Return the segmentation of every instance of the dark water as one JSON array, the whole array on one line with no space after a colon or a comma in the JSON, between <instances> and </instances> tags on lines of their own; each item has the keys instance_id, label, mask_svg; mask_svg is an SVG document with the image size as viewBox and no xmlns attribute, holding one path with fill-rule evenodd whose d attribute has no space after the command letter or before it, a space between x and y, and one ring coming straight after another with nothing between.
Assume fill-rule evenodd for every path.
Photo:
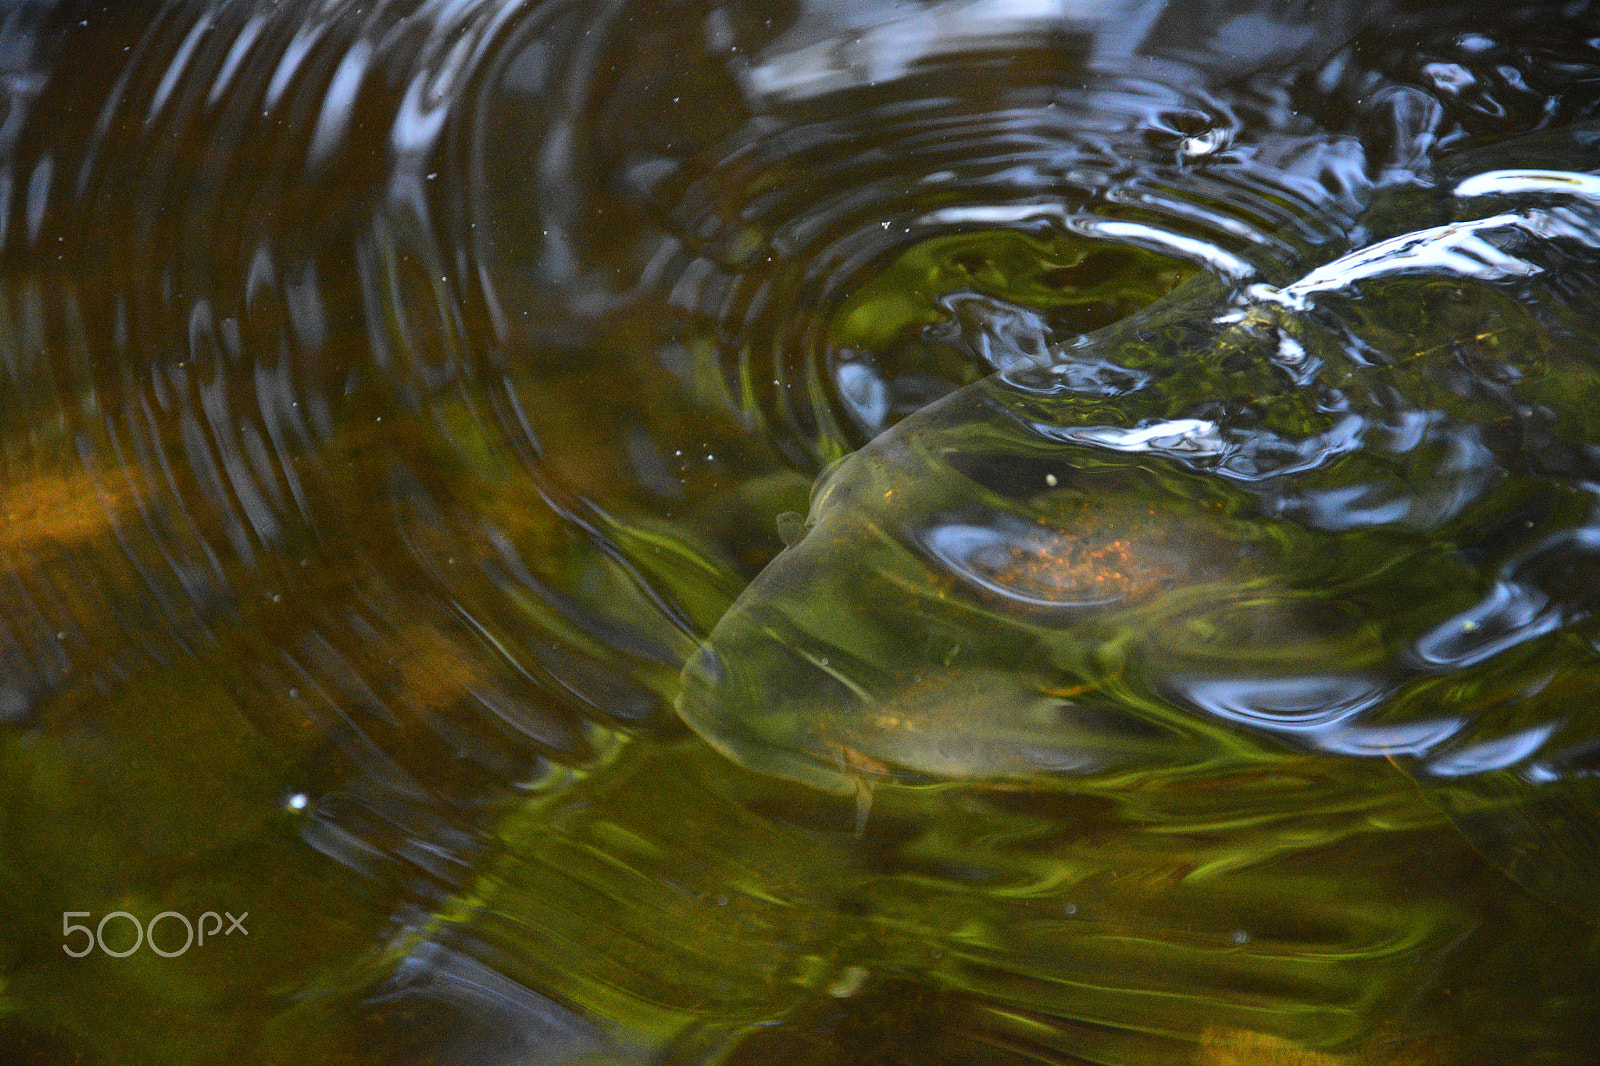
<instances>
[{"instance_id":1,"label":"dark water","mask_svg":"<svg viewBox=\"0 0 1600 1066\"><path fill-rule=\"evenodd\" d=\"M1600 18L1587 4L980 0L839 3L221 2L13 3L0 17L0 900L0 1061L49 1063L1434 1064L1589 1063L1600 1018L1599 624ZM225 935L203 915L247 916Z\"/></svg>"}]
</instances>

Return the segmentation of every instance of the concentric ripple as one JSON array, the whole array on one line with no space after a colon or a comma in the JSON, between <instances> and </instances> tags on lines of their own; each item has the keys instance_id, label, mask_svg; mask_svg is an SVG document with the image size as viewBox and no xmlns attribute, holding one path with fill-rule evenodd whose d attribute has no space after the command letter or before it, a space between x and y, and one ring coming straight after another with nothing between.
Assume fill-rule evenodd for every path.
<instances>
[{"instance_id":1,"label":"concentric ripple","mask_svg":"<svg viewBox=\"0 0 1600 1066\"><path fill-rule=\"evenodd\" d=\"M499 284L526 257L575 260L560 285L606 284L590 294L596 314L661 301L680 328L656 343L656 358L779 453L786 465L811 470L864 442L906 413L960 385L1129 313L1197 266L1244 279L1335 237L1370 184L1360 147L1273 99L1231 98L1118 70L1132 61L1090 56L1044 32L1011 28L1004 63L983 52L949 57L897 80L859 84L849 63L817 42L723 40L729 77L719 85L681 84L665 73L613 88L661 109L644 137L637 118L597 136L590 156L555 169L551 149L574 135L542 123L495 133L495 159L539 158L537 234L515 196L516 178L486 170L477 230L498 235L482 272ZM586 204L568 204L580 167L611 176ZM621 101L602 97L589 105L603 116L622 114ZM698 42L651 41L662 54L683 54ZM507 73L496 89L511 100L524 88ZM516 107L494 98L490 114L513 113ZM535 60L518 55L506 69L530 67ZM627 191L643 202L614 204Z\"/></svg>"}]
</instances>

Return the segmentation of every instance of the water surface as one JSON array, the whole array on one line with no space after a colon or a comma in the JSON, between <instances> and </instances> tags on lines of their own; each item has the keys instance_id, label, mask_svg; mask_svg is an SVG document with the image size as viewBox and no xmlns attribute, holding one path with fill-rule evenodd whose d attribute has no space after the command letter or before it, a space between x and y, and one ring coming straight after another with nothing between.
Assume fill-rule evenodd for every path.
<instances>
[{"instance_id":1,"label":"water surface","mask_svg":"<svg viewBox=\"0 0 1600 1066\"><path fill-rule=\"evenodd\" d=\"M1594 218L1600 26L1588 5L946 0L922 3L321 2L57 3L13 4L0 22L0 769L5 794L0 1051L33 1062L1584 1063L1596 1022L1594 718ZM163 913L248 912L248 931L163 957L130 933ZM91 953L65 953L63 915L119 912Z\"/></svg>"}]
</instances>

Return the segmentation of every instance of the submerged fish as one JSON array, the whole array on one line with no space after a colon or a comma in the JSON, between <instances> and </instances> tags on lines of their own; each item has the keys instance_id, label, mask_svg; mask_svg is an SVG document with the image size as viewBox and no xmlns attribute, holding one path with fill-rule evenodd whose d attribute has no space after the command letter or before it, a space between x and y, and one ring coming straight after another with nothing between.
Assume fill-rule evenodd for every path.
<instances>
[{"instance_id":1,"label":"submerged fish","mask_svg":"<svg viewBox=\"0 0 1600 1066\"><path fill-rule=\"evenodd\" d=\"M867 800L874 785L972 781L1089 791L1258 770L1290 754L1401 764L1497 862L1539 891L1592 915L1600 892L1573 871L1594 868L1599 820L1590 783L1600 721L1586 698L1600 664L1592 613L1600 598L1600 429L1592 412L1600 381L1600 335L1590 303L1600 291L1600 130L1587 128L1444 162L1438 188L1401 187L1369 209L1354 249L1279 286L1191 284L1149 311L1057 352L1051 365L1008 371L975 384L888 431L819 479L803 534L742 594L685 672L680 715L719 751L756 770ZM1532 838L1508 831L1508 821L1542 825ZM1578 842L1527 854L1564 834ZM1082 375L1084 365L1126 371Z\"/></svg>"}]
</instances>

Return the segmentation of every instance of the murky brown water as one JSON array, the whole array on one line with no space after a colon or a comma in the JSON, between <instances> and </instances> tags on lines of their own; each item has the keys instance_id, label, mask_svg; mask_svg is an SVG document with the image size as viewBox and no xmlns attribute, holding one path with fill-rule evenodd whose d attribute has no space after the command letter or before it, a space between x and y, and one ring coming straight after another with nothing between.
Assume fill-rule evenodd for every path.
<instances>
[{"instance_id":1,"label":"murky brown water","mask_svg":"<svg viewBox=\"0 0 1600 1066\"><path fill-rule=\"evenodd\" d=\"M0 17L0 900L0 1060L47 1063L1364 1064L1589 1063L1600 1022L1600 795L1596 789L1600 302L1600 16L1587 5L1044 0L708 3L476 0L18 4Z\"/></svg>"}]
</instances>

